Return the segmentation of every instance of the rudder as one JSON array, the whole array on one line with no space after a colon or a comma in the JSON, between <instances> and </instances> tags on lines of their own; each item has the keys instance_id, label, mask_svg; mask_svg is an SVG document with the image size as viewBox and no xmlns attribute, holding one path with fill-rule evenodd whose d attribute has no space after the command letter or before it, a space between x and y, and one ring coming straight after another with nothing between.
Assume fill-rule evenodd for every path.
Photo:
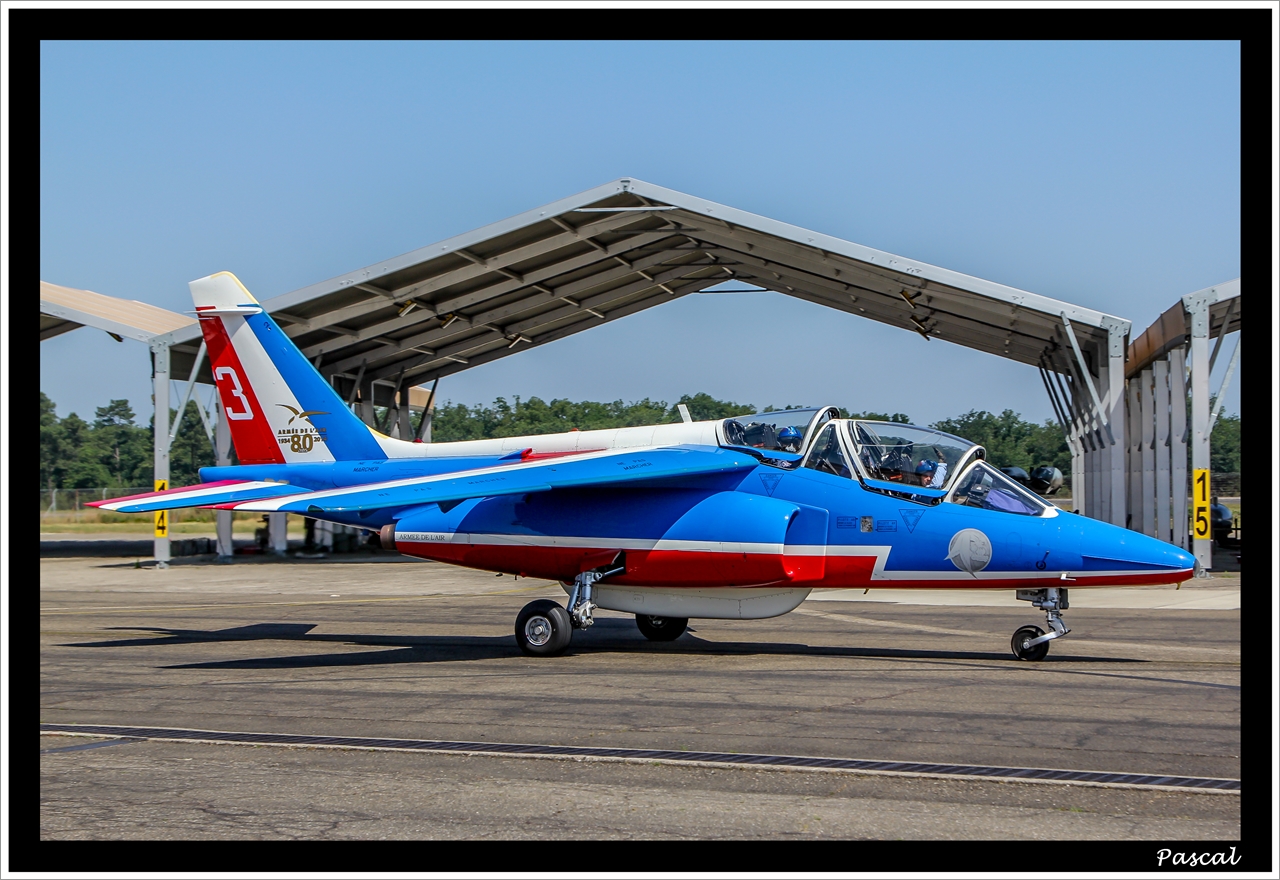
<instances>
[{"instance_id":1,"label":"rudder","mask_svg":"<svg viewBox=\"0 0 1280 880\"><path fill-rule=\"evenodd\" d=\"M371 431L351 411L322 376L232 273L222 271L189 283L221 403L240 463L247 464L386 459L387 455Z\"/></svg>"}]
</instances>

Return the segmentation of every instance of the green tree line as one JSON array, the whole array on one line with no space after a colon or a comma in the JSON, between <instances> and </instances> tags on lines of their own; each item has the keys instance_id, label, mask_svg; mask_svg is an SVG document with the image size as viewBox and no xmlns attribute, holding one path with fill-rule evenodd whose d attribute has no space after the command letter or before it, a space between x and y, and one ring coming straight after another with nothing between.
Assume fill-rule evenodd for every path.
<instances>
[{"instance_id":1,"label":"green tree line","mask_svg":"<svg viewBox=\"0 0 1280 880\"><path fill-rule=\"evenodd\" d=\"M40 400L40 490L88 488L150 487L153 483L154 471L152 418L144 427L135 423L135 414L127 400L119 399L97 408L92 422L88 422L73 412L63 419L56 416L55 403L41 391ZM215 456L194 401L190 401L183 415L182 425L170 449L170 484L174 487L199 483L198 468L215 464ZM170 410L170 420L177 412Z\"/></svg>"},{"instance_id":2,"label":"green tree line","mask_svg":"<svg viewBox=\"0 0 1280 880\"><path fill-rule=\"evenodd\" d=\"M718 419L760 411L799 408L800 404L764 407L719 400L705 393L683 396L674 404L646 399L634 403L581 401L499 398L489 405L448 402L435 411L432 424L433 441L441 442L680 422L678 404L685 404L694 420ZM59 419L53 402L41 392L41 424L40 490L82 488L151 486L153 478L153 425L138 425L128 400L114 400L96 410L92 423L74 413ZM1070 475L1070 452L1058 424L1051 419L1039 424L1024 419L1009 408L998 415L976 409L929 426L985 446L989 460L1001 467L1018 466L1028 470L1047 463ZM198 468L215 464L214 454L194 402L190 401L170 454L170 483L175 487L199 482ZM1236 473L1240 471L1240 415L1220 415L1211 436L1211 467L1214 472ZM908 413L852 412L841 409L841 417L912 423Z\"/></svg>"}]
</instances>

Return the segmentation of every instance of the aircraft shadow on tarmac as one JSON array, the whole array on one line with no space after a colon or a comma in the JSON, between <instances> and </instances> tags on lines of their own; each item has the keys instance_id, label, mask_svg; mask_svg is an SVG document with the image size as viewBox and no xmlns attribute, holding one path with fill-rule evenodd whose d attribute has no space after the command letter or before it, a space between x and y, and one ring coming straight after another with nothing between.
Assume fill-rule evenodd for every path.
<instances>
[{"instance_id":1,"label":"aircraft shadow on tarmac","mask_svg":"<svg viewBox=\"0 0 1280 880\"><path fill-rule=\"evenodd\" d=\"M313 633L316 624L261 623L213 631L143 627L115 627L111 629L154 632L155 636L67 644L62 647L101 648L144 647L242 641L294 641L390 648L384 651L348 652L186 663L159 667L174 669L276 669L467 661L521 657L513 636L407 636ZM905 648L877 648L742 641L710 641L694 635L692 629L674 642L656 643L643 638L631 620L600 618L590 630L576 632L567 656L589 653L616 653L699 655L782 655L896 659L1004 661L1021 664L1008 653ZM1137 658L1069 656L1056 658L1052 654L1043 662L1147 663Z\"/></svg>"}]
</instances>

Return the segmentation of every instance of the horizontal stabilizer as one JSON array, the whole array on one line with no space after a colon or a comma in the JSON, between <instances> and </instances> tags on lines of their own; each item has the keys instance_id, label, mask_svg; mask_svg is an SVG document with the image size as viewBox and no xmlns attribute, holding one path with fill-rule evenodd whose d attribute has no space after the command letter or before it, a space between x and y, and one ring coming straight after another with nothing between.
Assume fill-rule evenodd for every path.
<instances>
[{"instance_id":1,"label":"horizontal stabilizer","mask_svg":"<svg viewBox=\"0 0 1280 880\"><path fill-rule=\"evenodd\" d=\"M88 506L124 513L135 513L195 507L206 507L307 493L307 489L279 482L231 480L220 481L100 501L90 502Z\"/></svg>"},{"instance_id":2,"label":"horizontal stabilizer","mask_svg":"<svg viewBox=\"0 0 1280 880\"><path fill-rule=\"evenodd\" d=\"M747 454L712 447L679 446L675 447L603 451L577 456L477 469L462 473L413 478L309 493L293 497L269 499L237 505L237 509L256 511L283 511L299 513L342 513L403 507L464 500L473 498L547 491L560 488L604 487L634 482L750 470L759 463Z\"/></svg>"}]
</instances>

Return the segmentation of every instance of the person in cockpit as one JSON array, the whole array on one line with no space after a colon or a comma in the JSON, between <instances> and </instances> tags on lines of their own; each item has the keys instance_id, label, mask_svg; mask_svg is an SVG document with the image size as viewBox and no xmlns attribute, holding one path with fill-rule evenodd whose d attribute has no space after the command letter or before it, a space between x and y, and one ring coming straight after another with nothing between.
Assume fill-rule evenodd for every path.
<instances>
[{"instance_id":1,"label":"person in cockpit","mask_svg":"<svg viewBox=\"0 0 1280 880\"><path fill-rule=\"evenodd\" d=\"M779 450L789 452L798 452L802 441L802 434L795 426L788 426L781 429L777 434L776 441Z\"/></svg>"},{"instance_id":2,"label":"person in cockpit","mask_svg":"<svg viewBox=\"0 0 1280 880\"><path fill-rule=\"evenodd\" d=\"M947 469L946 462L936 462L932 460L922 460L916 467L915 472L920 486L930 488L941 488L945 482Z\"/></svg>"}]
</instances>

